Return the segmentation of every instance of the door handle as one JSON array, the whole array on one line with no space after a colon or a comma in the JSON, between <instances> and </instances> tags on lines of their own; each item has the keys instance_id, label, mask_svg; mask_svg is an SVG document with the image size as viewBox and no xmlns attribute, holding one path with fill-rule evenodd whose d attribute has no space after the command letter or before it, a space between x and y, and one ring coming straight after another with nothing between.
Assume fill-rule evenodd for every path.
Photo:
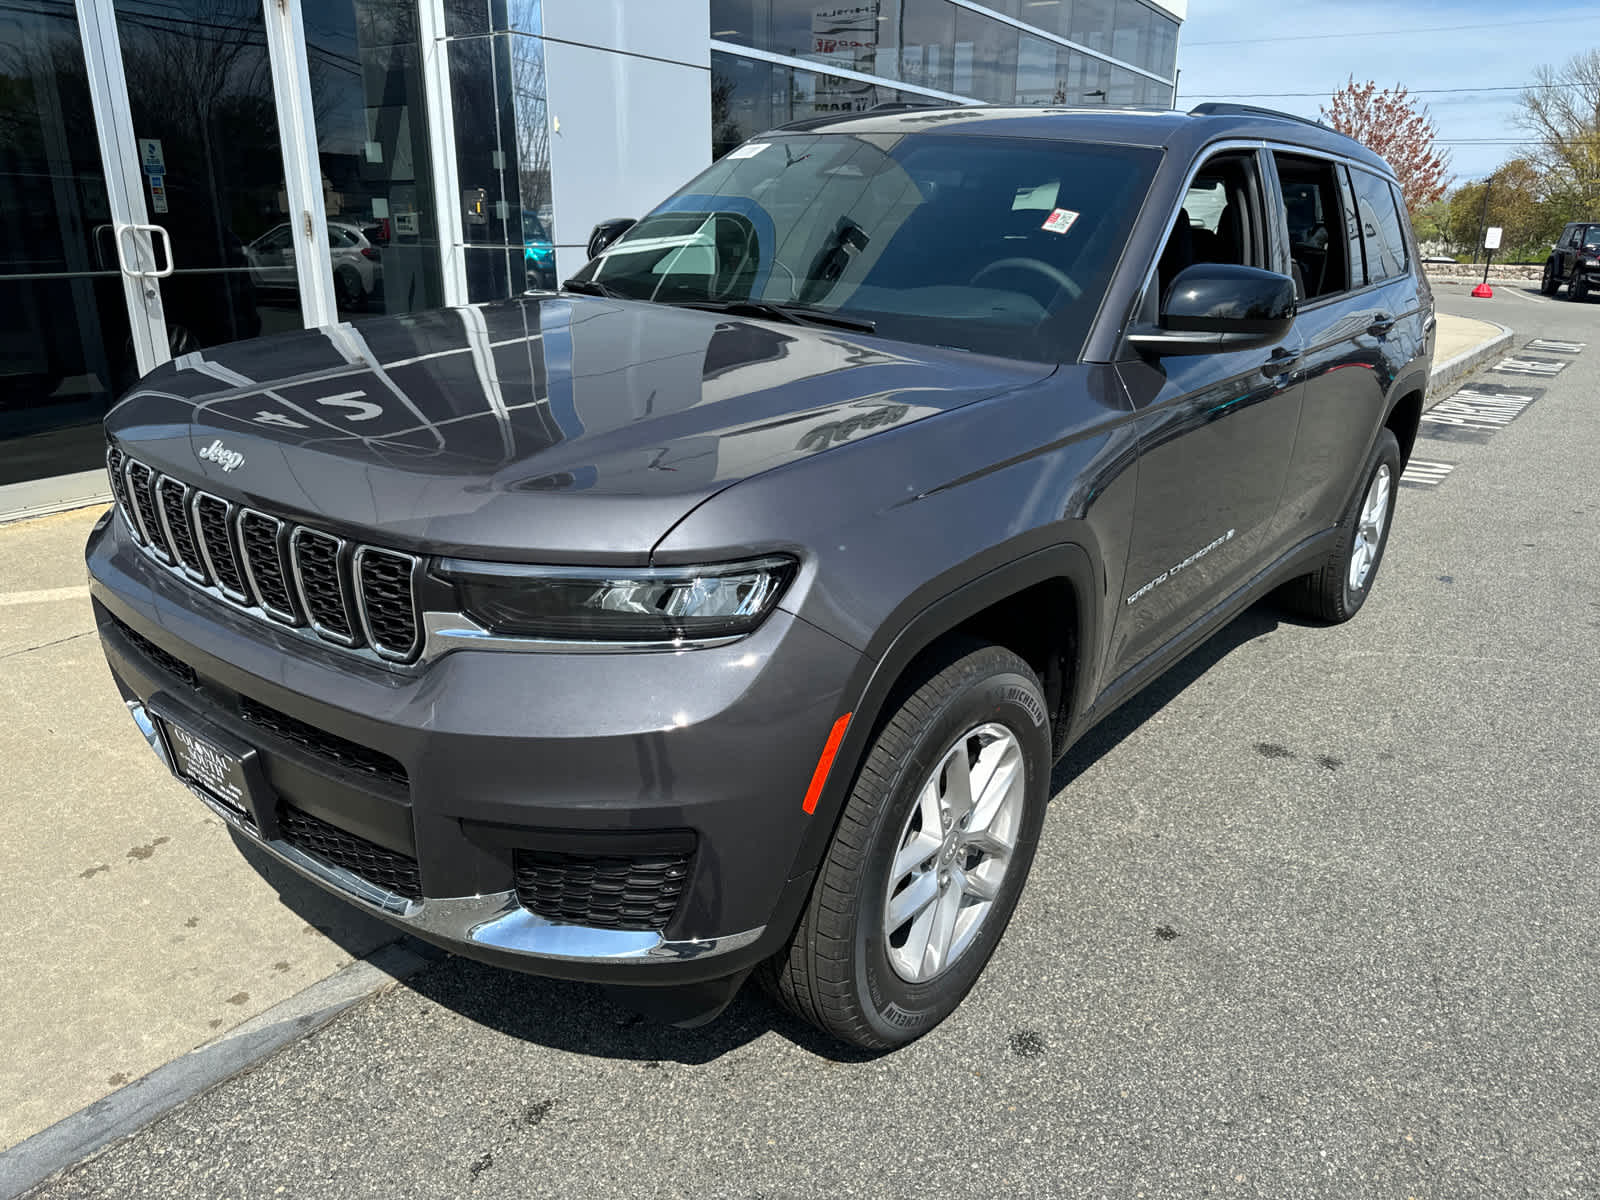
<instances>
[{"instance_id":1,"label":"door handle","mask_svg":"<svg viewBox=\"0 0 1600 1200\"><path fill-rule=\"evenodd\" d=\"M1280 346L1274 350L1260 367L1260 373L1269 378L1281 375L1292 369L1300 360L1301 354L1297 351L1284 346Z\"/></svg>"},{"instance_id":2,"label":"door handle","mask_svg":"<svg viewBox=\"0 0 1600 1200\"><path fill-rule=\"evenodd\" d=\"M173 274L174 266L170 236L164 227L151 224L125 224L117 227L115 245L119 267L123 273L136 278L166 278ZM125 251L124 235L132 232L143 232L152 235L151 255L154 260L154 238L158 233L166 249L166 267L156 268L153 261L150 269L145 269L141 263L137 269L129 265ZM139 257L136 246L135 258Z\"/></svg>"},{"instance_id":3,"label":"door handle","mask_svg":"<svg viewBox=\"0 0 1600 1200\"><path fill-rule=\"evenodd\" d=\"M1395 318L1386 314L1380 314L1367 328L1367 333L1375 337L1383 337L1391 331L1396 323Z\"/></svg>"}]
</instances>

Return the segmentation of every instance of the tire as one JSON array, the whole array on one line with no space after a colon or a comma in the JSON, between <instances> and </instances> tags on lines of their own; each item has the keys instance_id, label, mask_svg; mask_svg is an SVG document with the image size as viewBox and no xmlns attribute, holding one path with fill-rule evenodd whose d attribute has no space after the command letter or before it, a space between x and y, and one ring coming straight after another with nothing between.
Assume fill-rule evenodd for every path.
<instances>
[{"instance_id":1,"label":"tire","mask_svg":"<svg viewBox=\"0 0 1600 1200\"><path fill-rule=\"evenodd\" d=\"M1383 428L1369 457L1358 488L1338 527L1338 538L1324 565L1288 585L1282 595L1287 606L1305 615L1329 623L1341 623L1353 617L1362 608L1375 580L1389 537L1402 468L1397 440L1391 430ZM1375 507L1381 510L1375 536L1372 531ZM1357 567L1358 559L1365 559L1362 568Z\"/></svg>"},{"instance_id":2,"label":"tire","mask_svg":"<svg viewBox=\"0 0 1600 1200\"><path fill-rule=\"evenodd\" d=\"M978 978L1010 920L1032 862L1048 795L1052 733L1039 680L1023 660L1003 647L962 640L927 661L882 727L868 750L791 943L759 971L764 986L782 1007L827 1033L861 1048L883 1050L906 1044L930 1031L955 1009ZM961 809L961 778L981 793L966 822L956 819L937 834L927 828L933 811L943 820ZM898 929L888 929L891 889L909 916ZM941 961L936 946L943 916L955 932ZM1009 778L1015 784L983 790L985 766L991 783ZM895 881L889 878L896 864L915 859ZM1002 859L998 848L1010 837L1010 855ZM926 928L928 950L922 951L917 937ZM944 769L965 764L967 777ZM966 840L990 848L960 849ZM1013 774L997 774L1009 763Z\"/></svg>"},{"instance_id":3,"label":"tire","mask_svg":"<svg viewBox=\"0 0 1600 1200\"><path fill-rule=\"evenodd\" d=\"M1554 259L1546 261L1540 287L1540 293L1546 296L1552 296L1559 290L1560 282L1556 276Z\"/></svg>"},{"instance_id":4,"label":"tire","mask_svg":"<svg viewBox=\"0 0 1600 1200\"><path fill-rule=\"evenodd\" d=\"M336 296L337 309L354 312L361 311L365 306L365 293L358 273L349 268L342 268L335 272Z\"/></svg>"},{"instance_id":5,"label":"tire","mask_svg":"<svg viewBox=\"0 0 1600 1200\"><path fill-rule=\"evenodd\" d=\"M1589 284L1587 277L1575 274L1573 278L1568 285L1568 298L1577 302L1585 302L1588 296Z\"/></svg>"}]
</instances>

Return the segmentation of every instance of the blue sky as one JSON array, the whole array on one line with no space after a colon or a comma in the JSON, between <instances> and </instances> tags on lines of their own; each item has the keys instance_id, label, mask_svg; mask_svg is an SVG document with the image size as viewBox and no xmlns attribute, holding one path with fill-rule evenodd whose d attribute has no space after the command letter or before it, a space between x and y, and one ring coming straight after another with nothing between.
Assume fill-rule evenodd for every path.
<instances>
[{"instance_id":1,"label":"blue sky","mask_svg":"<svg viewBox=\"0 0 1600 1200\"><path fill-rule=\"evenodd\" d=\"M1398 3L1388 0L1191 0L1180 39L1178 107L1186 109L1205 99L1236 99L1313 117L1331 93L1352 75L1360 82L1373 78L1381 87L1403 84L1426 103L1450 152L1456 183L1483 177L1514 153L1521 134L1514 122L1517 91L1428 92L1423 89L1522 86L1540 64L1558 65L1573 54L1600 44L1600 4L1527 0L1516 6L1479 0ZM1246 98L1247 93L1280 94Z\"/></svg>"}]
</instances>

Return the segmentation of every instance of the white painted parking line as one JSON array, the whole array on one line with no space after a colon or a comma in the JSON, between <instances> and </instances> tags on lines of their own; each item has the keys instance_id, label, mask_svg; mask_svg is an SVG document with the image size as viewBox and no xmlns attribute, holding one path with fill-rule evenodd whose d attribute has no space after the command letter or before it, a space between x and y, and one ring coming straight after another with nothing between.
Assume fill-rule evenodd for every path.
<instances>
[{"instance_id":1,"label":"white painted parking line","mask_svg":"<svg viewBox=\"0 0 1600 1200\"><path fill-rule=\"evenodd\" d=\"M1568 363L1564 361L1524 358L1513 356L1504 359L1491 368L1493 372L1545 377L1553 377L1565 369Z\"/></svg>"},{"instance_id":2,"label":"white painted parking line","mask_svg":"<svg viewBox=\"0 0 1600 1200\"><path fill-rule=\"evenodd\" d=\"M1401 480L1402 485L1417 487L1425 487L1438 486L1454 468L1455 464L1412 459L1405 466Z\"/></svg>"},{"instance_id":3,"label":"white painted parking line","mask_svg":"<svg viewBox=\"0 0 1600 1200\"><path fill-rule=\"evenodd\" d=\"M1465 387L1426 413L1421 419L1428 432L1443 435L1455 430L1492 432L1510 423L1535 399L1534 395L1503 392L1485 392Z\"/></svg>"},{"instance_id":4,"label":"white painted parking line","mask_svg":"<svg viewBox=\"0 0 1600 1200\"><path fill-rule=\"evenodd\" d=\"M0 607L68 601L88 597L88 585L77 585L62 588L0 593Z\"/></svg>"},{"instance_id":5,"label":"white painted parking line","mask_svg":"<svg viewBox=\"0 0 1600 1200\"><path fill-rule=\"evenodd\" d=\"M1523 347L1523 351L1549 352L1575 355L1581 353L1586 347L1586 343L1542 338L1538 338L1529 342Z\"/></svg>"}]
</instances>

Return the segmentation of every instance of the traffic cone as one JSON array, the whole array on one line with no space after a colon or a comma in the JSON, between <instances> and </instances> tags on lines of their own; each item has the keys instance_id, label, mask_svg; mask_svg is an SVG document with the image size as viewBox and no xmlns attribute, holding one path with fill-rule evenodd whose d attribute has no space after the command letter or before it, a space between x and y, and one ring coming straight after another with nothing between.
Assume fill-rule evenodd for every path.
<instances>
[{"instance_id":1,"label":"traffic cone","mask_svg":"<svg viewBox=\"0 0 1600 1200\"><path fill-rule=\"evenodd\" d=\"M1493 298L1493 291L1490 285L1486 281L1474 287L1470 293L1472 297L1479 298Z\"/></svg>"}]
</instances>

